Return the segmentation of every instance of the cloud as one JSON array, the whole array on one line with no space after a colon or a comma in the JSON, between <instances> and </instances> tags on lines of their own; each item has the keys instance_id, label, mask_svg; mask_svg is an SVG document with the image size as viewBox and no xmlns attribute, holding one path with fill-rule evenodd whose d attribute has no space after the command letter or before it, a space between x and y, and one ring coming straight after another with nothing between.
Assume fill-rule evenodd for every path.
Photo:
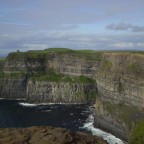
<instances>
[{"instance_id":1,"label":"cloud","mask_svg":"<svg viewBox=\"0 0 144 144\"><path fill-rule=\"evenodd\" d=\"M6 0L2 2L0 2L0 12L2 16L0 19L1 23L10 24L9 27L13 24L17 25L17 26L21 25L22 28L33 29L46 29L51 30L60 29L58 30L67 29L76 29L78 24L91 24L96 23L102 20L108 20L112 18L117 18L117 16L126 12L134 12L138 10L138 9L141 10L144 2L140 0L136 0L139 2L130 2L122 0L120 1L116 0L109 0L109 2L106 1L108 0L97 1L79 0L78 1L74 0L60 0L62 1L56 0L37 0L35 3L35 0L31 0L31 2L28 1L30 0L21 1L23 0ZM128 19L129 17L130 16L126 17Z\"/></svg>"},{"instance_id":2,"label":"cloud","mask_svg":"<svg viewBox=\"0 0 144 144\"><path fill-rule=\"evenodd\" d=\"M110 45L109 46L109 47L117 49L130 49L133 50L131 49L135 50L139 50L140 47L142 51L143 50L144 44L144 42L116 42Z\"/></svg>"},{"instance_id":3,"label":"cloud","mask_svg":"<svg viewBox=\"0 0 144 144\"><path fill-rule=\"evenodd\" d=\"M110 24L106 26L107 29L119 31L119 30L128 31L128 30L132 32L144 32L144 26L135 25L123 23L118 23L120 24Z\"/></svg>"},{"instance_id":4,"label":"cloud","mask_svg":"<svg viewBox=\"0 0 144 144\"><path fill-rule=\"evenodd\" d=\"M144 27L139 24L143 18L143 9L144 1L142 0L133 1L117 0L103 0L99 1L93 0L89 1L89 0L38 0L24 0L1 0L0 3L0 53L5 55L10 52L19 50L24 51L32 49L44 49L48 47L66 47L76 49L92 49L96 50L109 49L117 49L121 48L134 49L143 49L143 44L144 36L142 36L142 32L144 32ZM105 27L108 23L116 22L119 17L119 21L124 21L127 23L112 24L108 25L106 30ZM118 31L118 35L114 36L112 31L108 31L107 29L116 30ZM128 31L132 31L131 35L126 35ZM120 30L126 31L122 34L121 34ZM136 21L138 25L133 25Z\"/></svg>"},{"instance_id":5,"label":"cloud","mask_svg":"<svg viewBox=\"0 0 144 144\"><path fill-rule=\"evenodd\" d=\"M10 52L17 51L17 50L21 51L34 50L42 50L51 47L65 47L73 49L84 49L103 50L118 50L122 49L133 50L143 50L144 46L144 41L143 43L144 35L140 34L134 35L121 35L117 36L113 35L108 35L86 34L74 32L68 33L70 32L64 31L57 31L55 32L34 32L24 33L23 35L19 34L8 34L0 35L0 40L1 38L0 45L0 50L1 54L6 55Z\"/></svg>"},{"instance_id":6,"label":"cloud","mask_svg":"<svg viewBox=\"0 0 144 144\"><path fill-rule=\"evenodd\" d=\"M38 50L45 49L49 47L48 44L40 44L32 43L34 44L30 43L32 44L26 44L26 43L21 46L26 50Z\"/></svg>"},{"instance_id":7,"label":"cloud","mask_svg":"<svg viewBox=\"0 0 144 144\"><path fill-rule=\"evenodd\" d=\"M111 47L120 48L120 49L123 48L121 49L126 48L131 48L135 46L133 45L137 45L131 42L117 42L119 43L115 43L110 45Z\"/></svg>"}]
</instances>

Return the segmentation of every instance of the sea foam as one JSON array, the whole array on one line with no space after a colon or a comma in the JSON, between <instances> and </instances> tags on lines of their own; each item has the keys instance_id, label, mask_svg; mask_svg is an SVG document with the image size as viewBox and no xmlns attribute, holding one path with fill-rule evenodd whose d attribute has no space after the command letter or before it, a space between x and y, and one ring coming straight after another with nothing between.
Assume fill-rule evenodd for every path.
<instances>
[{"instance_id":1,"label":"sea foam","mask_svg":"<svg viewBox=\"0 0 144 144\"><path fill-rule=\"evenodd\" d=\"M109 133L103 131L99 129L94 127L93 122L94 124L94 118L92 114L88 117L88 118L86 122L87 123L84 123L83 127L80 128L85 129L88 131L89 131L94 135L96 135L103 138L105 140L110 144L126 144L126 142L124 142L118 138L117 138L113 135Z\"/></svg>"}]
</instances>

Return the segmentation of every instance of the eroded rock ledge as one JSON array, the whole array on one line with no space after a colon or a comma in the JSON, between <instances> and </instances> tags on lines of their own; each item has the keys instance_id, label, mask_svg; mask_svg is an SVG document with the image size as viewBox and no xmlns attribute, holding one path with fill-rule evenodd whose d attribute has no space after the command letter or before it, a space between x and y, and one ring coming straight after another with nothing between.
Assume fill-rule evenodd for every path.
<instances>
[{"instance_id":1,"label":"eroded rock ledge","mask_svg":"<svg viewBox=\"0 0 144 144\"><path fill-rule=\"evenodd\" d=\"M69 130L61 128L55 128L48 126L43 126L37 127L39 126L32 126L34 127L24 128L1 128L0 131L0 144L109 144L101 138L100 138L96 136L92 136L92 135L80 132L74 133Z\"/></svg>"}]
</instances>

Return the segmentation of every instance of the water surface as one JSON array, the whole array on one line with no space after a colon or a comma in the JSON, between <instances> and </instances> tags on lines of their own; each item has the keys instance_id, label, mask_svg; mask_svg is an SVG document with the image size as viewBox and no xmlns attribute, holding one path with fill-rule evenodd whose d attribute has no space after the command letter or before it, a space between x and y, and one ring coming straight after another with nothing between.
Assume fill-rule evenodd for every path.
<instances>
[{"instance_id":1,"label":"water surface","mask_svg":"<svg viewBox=\"0 0 144 144\"><path fill-rule=\"evenodd\" d=\"M2 128L19 127L40 126L44 125L56 127L61 127L70 129L72 131L82 131L92 133L93 135L97 135L101 137L102 137L110 143L108 144L125 144L121 140L112 135L94 127L93 124L94 121L92 113L89 108L91 106L84 104L34 104L28 104L21 100L6 100L2 99L1 101L0 99L0 127Z\"/></svg>"}]
</instances>

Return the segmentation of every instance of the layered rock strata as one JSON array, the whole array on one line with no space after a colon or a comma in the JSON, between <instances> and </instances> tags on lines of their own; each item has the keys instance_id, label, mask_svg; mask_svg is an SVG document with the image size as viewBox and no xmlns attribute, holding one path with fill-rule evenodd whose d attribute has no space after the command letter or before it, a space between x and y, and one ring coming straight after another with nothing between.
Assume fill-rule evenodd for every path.
<instances>
[{"instance_id":1,"label":"layered rock strata","mask_svg":"<svg viewBox=\"0 0 144 144\"><path fill-rule=\"evenodd\" d=\"M0 78L0 97L4 98L15 99L24 99L26 96L26 83L25 79L21 78L23 79L11 79L3 78L5 79Z\"/></svg>"},{"instance_id":2,"label":"layered rock strata","mask_svg":"<svg viewBox=\"0 0 144 144\"><path fill-rule=\"evenodd\" d=\"M85 82L82 81L89 78L95 78L96 70L98 72L99 62L84 56L80 54L75 53L74 51L68 50L68 52L35 52L33 51L21 53L20 52L14 53L10 53L7 58L5 62L4 69L3 68L4 73L15 73L15 75L20 74L18 73L23 73L23 77L26 81L26 84L22 84L18 83L19 86L17 87L18 91L21 91L21 87L25 89L25 92L22 91L28 101L33 102L53 102L76 103L81 103L94 102L96 93L97 93L96 84L94 80ZM15 92L15 93L10 92L6 91L4 94L5 89L1 90L1 96L5 97L10 93L9 97L12 97L13 93L15 96L17 90L11 87ZM7 81L13 81L10 77ZM16 78L20 81L20 77ZM44 74L45 78L42 78ZM4 84L1 83L5 88ZM83 75L85 77L80 77Z\"/></svg>"},{"instance_id":3,"label":"layered rock strata","mask_svg":"<svg viewBox=\"0 0 144 144\"><path fill-rule=\"evenodd\" d=\"M41 82L37 81L33 82L34 81L28 81L27 88L27 100L31 102L48 102L61 103L59 102L66 103L85 103L92 102L92 104L95 100L95 96L93 96L93 92L94 93L96 94L97 88L96 90L96 85L91 83L87 84L81 83L82 84L77 83L61 82Z\"/></svg>"},{"instance_id":4,"label":"layered rock strata","mask_svg":"<svg viewBox=\"0 0 144 144\"><path fill-rule=\"evenodd\" d=\"M134 54L121 52L117 53L113 52L115 53L105 53L103 54L103 58L101 62L101 66L96 79L97 83L97 87L99 95L96 99L95 121L95 125L112 133L113 133L119 137L128 141L131 132L137 123L141 120L143 120L144 116L143 110L144 108L144 74L144 55L140 54Z\"/></svg>"}]
</instances>

